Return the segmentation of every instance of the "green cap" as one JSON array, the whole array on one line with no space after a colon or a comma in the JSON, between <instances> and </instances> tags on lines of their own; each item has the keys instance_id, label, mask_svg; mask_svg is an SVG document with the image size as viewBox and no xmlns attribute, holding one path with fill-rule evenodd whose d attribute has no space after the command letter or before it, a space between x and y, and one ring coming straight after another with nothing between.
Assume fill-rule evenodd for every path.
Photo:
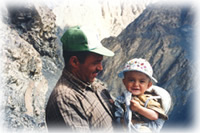
<instances>
[{"instance_id":1,"label":"green cap","mask_svg":"<svg viewBox=\"0 0 200 133\"><path fill-rule=\"evenodd\" d=\"M72 27L67 30L63 35L61 38L61 41L63 45L63 50L68 51L88 51L102 55L107 56L113 56L114 54L113 52L103 46L100 42L97 35L91 30L84 27L75 26L77 27Z\"/></svg>"}]
</instances>

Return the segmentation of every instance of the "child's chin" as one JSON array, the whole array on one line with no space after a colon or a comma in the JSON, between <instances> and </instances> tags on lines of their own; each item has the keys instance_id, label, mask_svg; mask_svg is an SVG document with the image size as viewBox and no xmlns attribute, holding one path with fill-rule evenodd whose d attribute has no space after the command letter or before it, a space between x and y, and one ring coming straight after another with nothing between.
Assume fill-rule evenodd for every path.
<instances>
[{"instance_id":1,"label":"child's chin","mask_svg":"<svg viewBox=\"0 0 200 133\"><path fill-rule=\"evenodd\" d=\"M140 92L136 91L132 91L132 94L135 95L140 95Z\"/></svg>"}]
</instances>

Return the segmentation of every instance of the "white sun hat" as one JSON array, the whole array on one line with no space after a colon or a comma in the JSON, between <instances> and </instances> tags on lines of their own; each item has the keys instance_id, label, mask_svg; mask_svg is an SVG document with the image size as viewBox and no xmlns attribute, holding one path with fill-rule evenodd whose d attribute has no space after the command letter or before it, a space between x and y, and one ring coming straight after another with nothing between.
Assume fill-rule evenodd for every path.
<instances>
[{"instance_id":1,"label":"white sun hat","mask_svg":"<svg viewBox=\"0 0 200 133\"><path fill-rule=\"evenodd\" d=\"M118 75L118 77L123 78L124 78L124 72L131 71L136 71L141 72L145 74L151 79L157 83L157 81L153 76L153 70L150 64L147 60L140 58L136 58L129 60L125 65L123 71L121 71Z\"/></svg>"}]
</instances>

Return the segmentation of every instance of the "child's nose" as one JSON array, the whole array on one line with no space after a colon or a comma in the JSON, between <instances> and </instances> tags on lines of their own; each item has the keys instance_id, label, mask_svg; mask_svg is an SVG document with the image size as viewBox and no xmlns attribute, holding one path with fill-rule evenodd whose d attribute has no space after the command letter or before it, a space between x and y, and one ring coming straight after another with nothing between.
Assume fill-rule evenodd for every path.
<instances>
[{"instance_id":1,"label":"child's nose","mask_svg":"<svg viewBox=\"0 0 200 133\"><path fill-rule=\"evenodd\" d=\"M134 85L137 86L139 85L139 82L137 81L135 81Z\"/></svg>"}]
</instances>

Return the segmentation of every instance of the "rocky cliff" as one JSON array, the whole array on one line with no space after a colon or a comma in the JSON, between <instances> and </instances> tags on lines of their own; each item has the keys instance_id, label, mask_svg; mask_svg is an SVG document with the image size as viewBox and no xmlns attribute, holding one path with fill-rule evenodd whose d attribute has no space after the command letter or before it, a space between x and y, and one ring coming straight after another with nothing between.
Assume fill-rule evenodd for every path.
<instances>
[{"instance_id":1,"label":"rocky cliff","mask_svg":"<svg viewBox=\"0 0 200 133\"><path fill-rule=\"evenodd\" d=\"M159 82L158 84L170 92L173 100L173 104L169 119L166 124L170 126L175 123L179 125L189 125L191 122L190 115L192 108L191 102L193 95L192 78L188 75L192 73L188 65L193 65L193 59L190 52L193 47L193 36L194 30L192 25L194 20L193 12L189 7L169 6L156 4L150 5L146 8L149 3L143 3L143 5L138 5L134 3L125 3L130 1L122 1L118 0L114 4L107 1L102 1L91 3L84 2L75 4L74 2L68 1L50 9L49 7L29 3L19 6L6 5L1 10L1 16L2 20L0 24L1 28L0 33L2 47L1 48L1 61L2 65L1 76L2 101L1 108L1 122L5 127L15 131L22 130L33 130L37 129L42 131L46 130L44 118L44 110L47 100L61 73L63 67L62 58L62 52L61 45L59 41L59 37L67 27L75 25L89 25L99 32L102 39L102 44L114 51L116 55L112 58L105 58L103 65L105 69L100 74L98 78L106 83L112 96L117 96L125 89L122 84L121 80L117 77L117 73L122 69L122 65L128 60L134 57L140 57L145 58L150 61L155 72L155 76Z\"/></svg>"},{"instance_id":2,"label":"rocky cliff","mask_svg":"<svg viewBox=\"0 0 200 133\"><path fill-rule=\"evenodd\" d=\"M117 0L113 1L107 0L101 0L93 1L95 0L83 1L85 0L81 1L78 2L70 0L65 0L67 1L62 1L56 5L53 9L53 11L57 18L56 20L56 24L58 25L61 30L62 35L62 31L71 26L81 25L88 26L93 29L94 29L98 32L100 39L107 37L113 36L117 36L126 26L141 14L148 4L155 2L157 0Z\"/></svg>"},{"instance_id":3,"label":"rocky cliff","mask_svg":"<svg viewBox=\"0 0 200 133\"><path fill-rule=\"evenodd\" d=\"M47 7L30 4L15 6L9 4L2 10L4 14L3 17L3 23L1 23L1 38L2 42L1 53L1 61L3 65L2 74L1 73L2 89L4 94L3 103L1 107L3 106L4 111L3 124L5 128L13 130L32 130L36 129L41 130L46 130L44 118L45 114L44 110L49 93L49 86L54 86L59 77L59 73L61 73L62 68L63 64L62 62L62 58L59 51L59 44L56 40L56 33L55 16L51 10ZM53 78L53 82L51 76L54 75Z\"/></svg>"}]
</instances>

